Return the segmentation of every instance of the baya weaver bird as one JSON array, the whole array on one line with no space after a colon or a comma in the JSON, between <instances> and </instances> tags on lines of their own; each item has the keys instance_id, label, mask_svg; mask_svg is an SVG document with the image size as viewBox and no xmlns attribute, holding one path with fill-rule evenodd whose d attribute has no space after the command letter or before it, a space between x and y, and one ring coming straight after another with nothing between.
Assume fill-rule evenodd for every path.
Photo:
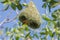
<instances>
[{"instance_id":1,"label":"baya weaver bird","mask_svg":"<svg viewBox=\"0 0 60 40\"><path fill-rule=\"evenodd\" d=\"M30 27L34 29L39 28L41 24L41 18L39 13L33 2L31 1L26 8L22 11L21 12L19 16L19 20L24 24L26 24Z\"/></svg>"}]
</instances>

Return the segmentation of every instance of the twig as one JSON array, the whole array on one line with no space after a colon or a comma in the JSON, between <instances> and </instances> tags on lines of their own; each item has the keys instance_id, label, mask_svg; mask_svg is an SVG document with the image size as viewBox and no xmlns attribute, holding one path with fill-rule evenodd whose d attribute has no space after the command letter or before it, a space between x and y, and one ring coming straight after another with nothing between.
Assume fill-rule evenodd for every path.
<instances>
[{"instance_id":1,"label":"twig","mask_svg":"<svg viewBox=\"0 0 60 40\"><path fill-rule=\"evenodd\" d=\"M0 26L4 24L6 20L5 18L0 24Z\"/></svg>"},{"instance_id":2,"label":"twig","mask_svg":"<svg viewBox=\"0 0 60 40\"><path fill-rule=\"evenodd\" d=\"M13 19L9 19L8 16L10 16L11 13L7 15L7 19L6 17L0 24L0 28L3 24L11 22L17 18L17 17L16 15ZM17 9L16 11L17 16L18 14Z\"/></svg>"}]
</instances>

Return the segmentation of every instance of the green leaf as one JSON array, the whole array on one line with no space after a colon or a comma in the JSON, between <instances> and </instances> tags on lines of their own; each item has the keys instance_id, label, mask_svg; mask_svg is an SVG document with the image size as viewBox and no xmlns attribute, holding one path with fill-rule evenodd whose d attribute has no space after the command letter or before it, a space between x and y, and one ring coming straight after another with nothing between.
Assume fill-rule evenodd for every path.
<instances>
[{"instance_id":1,"label":"green leaf","mask_svg":"<svg viewBox=\"0 0 60 40\"><path fill-rule=\"evenodd\" d=\"M27 26L28 28L28 25L27 24L23 24L22 26L24 30Z\"/></svg>"},{"instance_id":2,"label":"green leaf","mask_svg":"<svg viewBox=\"0 0 60 40\"><path fill-rule=\"evenodd\" d=\"M14 29L11 31L16 32L16 28L12 28Z\"/></svg>"},{"instance_id":3,"label":"green leaf","mask_svg":"<svg viewBox=\"0 0 60 40\"><path fill-rule=\"evenodd\" d=\"M34 36L36 36L38 38L40 37L35 33Z\"/></svg>"},{"instance_id":4,"label":"green leaf","mask_svg":"<svg viewBox=\"0 0 60 40\"><path fill-rule=\"evenodd\" d=\"M12 38L13 38L14 35L13 34L9 37Z\"/></svg>"},{"instance_id":5,"label":"green leaf","mask_svg":"<svg viewBox=\"0 0 60 40\"><path fill-rule=\"evenodd\" d=\"M29 6L25 3L21 4L24 6Z\"/></svg>"},{"instance_id":6,"label":"green leaf","mask_svg":"<svg viewBox=\"0 0 60 40\"><path fill-rule=\"evenodd\" d=\"M22 10L22 5L20 4L18 4L17 7L19 10Z\"/></svg>"},{"instance_id":7,"label":"green leaf","mask_svg":"<svg viewBox=\"0 0 60 40\"><path fill-rule=\"evenodd\" d=\"M57 27L60 27L60 19L57 23Z\"/></svg>"},{"instance_id":8,"label":"green leaf","mask_svg":"<svg viewBox=\"0 0 60 40\"><path fill-rule=\"evenodd\" d=\"M56 14L52 14L53 19L54 18L57 18L57 15Z\"/></svg>"},{"instance_id":9,"label":"green leaf","mask_svg":"<svg viewBox=\"0 0 60 40\"><path fill-rule=\"evenodd\" d=\"M20 4L18 3L22 0L15 0L15 3L18 4Z\"/></svg>"},{"instance_id":10,"label":"green leaf","mask_svg":"<svg viewBox=\"0 0 60 40\"><path fill-rule=\"evenodd\" d=\"M48 4L49 12L51 12L51 6L49 5Z\"/></svg>"},{"instance_id":11,"label":"green leaf","mask_svg":"<svg viewBox=\"0 0 60 40\"><path fill-rule=\"evenodd\" d=\"M49 34L52 38L53 36L54 35L50 29L49 30Z\"/></svg>"},{"instance_id":12,"label":"green leaf","mask_svg":"<svg viewBox=\"0 0 60 40\"><path fill-rule=\"evenodd\" d=\"M48 7L47 6L47 4L45 3L41 6L44 8Z\"/></svg>"},{"instance_id":13,"label":"green leaf","mask_svg":"<svg viewBox=\"0 0 60 40\"><path fill-rule=\"evenodd\" d=\"M30 37L30 32L25 36L26 39L29 35Z\"/></svg>"},{"instance_id":14,"label":"green leaf","mask_svg":"<svg viewBox=\"0 0 60 40\"><path fill-rule=\"evenodd\" d=\"M60 19L60 9L55 10L52 14L52 17L57 20L58 19Z\"/></svg>"},{"instance_id":15,"label":"green leaf","mask_svg":"<svg viewBox=\"0 0 60 40\"><path fill-rule=\"evenodd\" d=\"M47 21L51 21L52 20L45 15L43 15L42 18Z\"/></svg>"},{"instance_id":16,"label":"green leaf","mask_svg":"<svg viewBox=\"0 0 60 40\"><path fill-rule=\"evenodd\" d=\"M21 32L25 29L22 28L20 27L17 29Z\"/></svg>"},{"instance_id":17,"label":"green leaf","mask_svg":"<svg viewBox=\"0 0 60 40\"><path fill-rule=\"evenodd\" d=\"M11 8L14 10L16 10L16 4L12 3L11 4Z\"/></svg>"},{"instance_id":18,"label":"green leaf","mask_svg":"<svg viewBox=\"0 0 60 40\"><path fill-rule=\"evenodd\" d=\"M19 37L17 36L14 38L17 40L19 40Z\"/></svg>"},{"instance_id":19,"label":"green leaf","mask_svg":"<svg viewBox=\"0 0 60 40\"><path fill-rule=\"evenodd\" d=\"M51 9L52 8L53 8L59 4L56 3L59 3L53 0L50 2Z\"/></svg>"},{"instance_id":20,"label":"green leaf","mask_svg":"<svg viewBox=\"0 0 60 40\"><path fill-rule=\"evenodd\" d=\"M43 0L43 2L50 2L52 0Z\"/></svg>"},{"instance_id":21,"label":"green leaf","mask_svg":"<svg viewBox=\"0 0 60 40\"><path fill-rule=\"evenodd\" d=\"M27 27L26 26L25 31L29 31L29 28Z\"/></svg>"},{"instance_id":22,"label":"green leaf","mask_svg":"<svg viewBox=\"0 0 60 40\"><path fill-rule=\"evenodd\" d=\"M10 36L11 34L11 32L7 31L6 34Z\"/></svg>"},{"instance_id":23,"label":"green leaf","mask_svg":"<svg viewBox=\"0 0 60 40\"><path fill-rule=\"evenodd\" d=\"M47 33L44 32L40 32L41 35L45 35Z\"/></svg>"}]
</instances>

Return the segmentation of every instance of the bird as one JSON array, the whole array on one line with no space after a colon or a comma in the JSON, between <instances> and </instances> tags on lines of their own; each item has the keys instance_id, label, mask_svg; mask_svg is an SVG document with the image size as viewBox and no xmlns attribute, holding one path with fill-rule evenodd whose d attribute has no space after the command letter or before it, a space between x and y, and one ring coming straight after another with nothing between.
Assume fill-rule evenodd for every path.
<instances>
[{"instance_id":1,"label":"bird","mask_svg":"<svg viewBox=\"0 0 60 40\"><path fill-rule=\"evenodd\" d=\"M32 2L34 1L30 1L28 5L27 3L28 6L20 12L18 19L19 17L19 22L20 20L23 24L27 24L30 28L35 29L39 28L41 24L41 18L40 14L37 9L34 3Z\"/></svg>"}]
</instances>

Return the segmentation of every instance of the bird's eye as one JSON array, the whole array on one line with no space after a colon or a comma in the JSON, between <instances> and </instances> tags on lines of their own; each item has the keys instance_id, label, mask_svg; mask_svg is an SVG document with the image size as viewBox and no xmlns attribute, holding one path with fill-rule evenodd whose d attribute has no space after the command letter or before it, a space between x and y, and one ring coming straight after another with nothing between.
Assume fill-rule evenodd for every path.
<instances>
[{"instance_id":1,"label":"bird's eye","mask_svg":"<svg viewBox=\"0 0 60 40\"><path fill-rule=\"evenodd\" d=\"M22 21L28 19L26 17L22 15L23 16L18 17L20 18L18 19Z\"/></svg>"},{"instance_id":2,"label":"bird's eye","mask_svg":"<svg viewBox=\"0 0 60 40\"><path fill-rule=\"evenodd\" d=\"M26 17L25 16L21 16L22 21L23 20L26 20Z\"/></svg>"}]
</instances>

